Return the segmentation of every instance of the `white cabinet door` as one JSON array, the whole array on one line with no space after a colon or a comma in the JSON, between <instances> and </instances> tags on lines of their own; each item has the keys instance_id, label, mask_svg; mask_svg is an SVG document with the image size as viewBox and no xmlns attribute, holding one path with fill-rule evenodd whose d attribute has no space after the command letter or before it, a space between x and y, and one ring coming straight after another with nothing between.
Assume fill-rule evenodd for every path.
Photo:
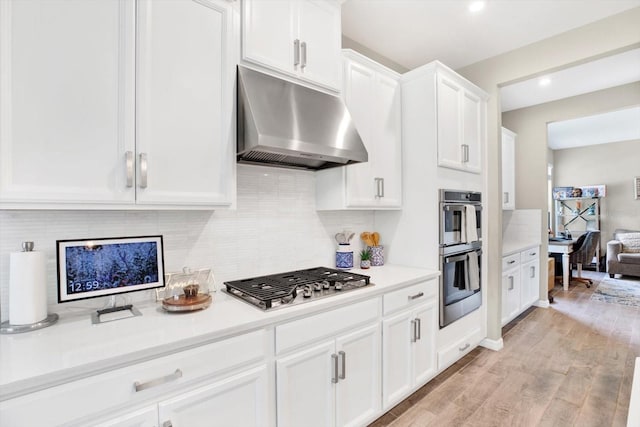
<instances>
[{"instance_id":1,"label":"white cabinet door","mask_svg":"<svg viewBox=\"0 0 640 427\"><path fill-rule=\"evenodd\" d=\"M412 325L413 315L413 311L405 311L395 315L384 319L382 323L383 347L382 355L383 361L382 379L383 399L383 409L387 409L396 403L410 391L413 383L412 378L412 367L413 359L412 350L413 330Z\"/></svg>"},{"instance_id":2,"label":"white cabinet door","mask_svg":"<svg viewBox=\"0 0 640 427\"><path fill-rule=\"evenodd\" d=\"M138 0L139 34L137 88L137 202L143 204L160 204L227 205L231 203L232 176L235 163L231 113L233 104L233 86L234 68L229 50L232 24L231 8L226 2L215 0L186 1L180 0L168 0L162 1Z\"/></svg>"},{"instance_id":3,"label":"white cabinet door","mask_svg":"<svg viewBox=\"0 0 640 427\"><path fill-rule=\"evenodd\" d=\"M438 325L437 305L435 301L430 301L412 309L403 311L398 314L385 318L382 323L383 341L383 375L382 395L383 399L383 409L388 409L408 395L417 384L425 383L436 374L437 369L436 362L437 351L435 342Z\"/></svg>"},{"instance_id":4,"label":"white cabinet door","mask_svg":"<svg viewBox=\"0 0 640 427\"><path fill-rule=\"evenodd\" d=\"M265 426L269 425L267 406L267 394L268 378L266 366L261 366L241 373L231 377L188 392L171 399L160 402L158 406L158 411L160 426L169 425L173 427L207 427L212 425L229 426Z\"/></svg>"},{"instance_id":5,"label":"white cabinet door","mask_svg":"<svg viewBox=\"0 0 640 427\"><path fill-rule=\"evenodd\" d=\"M243 0L242 5L242 44L243 58L266 67L273 68L295 76L299 67L294 65L294 54L295 48L294 44L296 31L293 24L298 22L294 15L295 2L288 0L273 0L269 1L259 0Z\"/></svg>"},{"instance_id":6,"label":"white cabinet door","mask_svg":"<svg viewBox=\"0 0 640 427\"><path fill-rule=\"evenodd\" d=\"M515 134L509 130L503 127L502 130L502 139L501 143L502 149L502 195L502 210L511 210L515 209Z\"/></svg>"},{"instance_id":7,"label":"white cabinet door","mask_svg":"<svg viewBox=\"0 0 640 427\"><path fill-rule=\"evenodd\" d=\"M437 370L437 364L436 359L437 353L435 340L439 322L437 308L435 301L429 304L424 305L416 311L414 320L418 319L418 337L414 344L414 355L413 368L415 383L422 383L427 381L435 375Z\"/></svg>"},{"instance_id":8,"label":"white cabinet door","mask_svg":"<svg viewBox=\"0 0 640 427\"><path fill-rule=\"evenodd\" d=\"M134 1L35 0L31 1L0 1L0 94L0 202L45 202L134 203L134 187L127 185L126 153L134 151L134 92L135 18Z\"/></svg>"},{"instance_id":9,"label":"white cabinet door","mask_svg":"<svg viewBox=\"0 0 640 427\"><path fill-rule=\"evenodd\" d=\"M463 160L464 165L467 171L476 173L480 173L482 169L482 149L484 137L484 129L485 111L484 102L481 98L466 90L464 90L462 98L462 104L463 110L462 114L463 122L463 137L462 142L465 152Z\"/></svg>"},{"instance_id":10,"label":"white cabinet door","mask_svg":"<svg viewBox=\"0 0 640 427\"><path fill-rule=\"evenodd\" d=\"M107 421L92 425L95 427L154 427L158 426L158 408L156 404L120 415Z\"/></svg>"},{"instance_id":11,"label":"white cabinet door","mask_svg":"<svg viewBox=\"0 0 640 427\"><path fill-rule=\"evenodd\" d=\"M376 324L359 330L336 339L336 351L339 357L338 381L336 389L336 426L357 426L364 425L378 414L380 410L380 325Z\"/></svg>"},{"instance_id":12,"label":"white cabinet door","mask_svg":"<svg viewBox=\"0 0 640 427\"><path fill-rule=\"evenodd\" d=\"M375 178L382 179L380 192L376 192L377 204L381 206L396 207L402 207L402 171L401 110L400 100L401 90L397 79L378 73L376 77L376 98L373 104L374 111L373 119L375 147L374 156Z\"/></svg>"},{"instance_id":13,"label":"white cabinet door","mask_svg":"<svg viewBox=\"0 0 640 427\"><path fill-rule=\"evenodd\" d=\"M316 208L320 210L353 209L396 209L402 207L402 164L401 91L398 74L353 51L346 50L343 54L343 96L355 126L368 152L368 162L316 172L317 199Z\"/></svg>"},{"instance_id":14,"label":"white cabinet door","mask_svg":"<svg viewBox=\"0 0 640 427\"><path fill-rule=\"evenodd\" d=\"M298 7L298 37L301 43L301 53L300 76L307 80L338 90L341 85L341 20L340 7L330 2L313 0L294 1Z\"/></svg>"},{"instance_id":15,"label":"white cabinet door","mask_svg":"<svg viewBox=\"0 0 640 427\"><path fill-rule=\"evenodd\" d=\"M444 71L440 71L436 78L438 158L438 165L479 174L482 170L482 153L485 137L486 103L482 98L464 87L459 81L460 77L456 75L445 75Z\"/></svg>"},{"instance_id":16,"label":"white cabinet door","mask_svg":"<svg viewBox=\"0 0 640 427\"><path fill-rule=\"evenodd\" d=\"M503 325L514 319L519 312L520 308L521 290L520 267L503 272L502 279L502 323Z\"/></svg>"},{"instance_id":17,"label":"white cabinet door","mask_svg":"<svg viewBox=\"0 0 640 427\"><path fill-rule=\"evenodd\" d=\"M341 11L339 6L330 1L320 0L244 0L242 7L242 56L244 60L338 91L340 87Z\"/></svg>"},{"instance_id":18,"label":"white cabinet door","mask_svg":"<svg viewBox=\"0 0 640 427\"><path fill-rule=\"evenodd\" d=\"M375 187L374 174L375 162L374 119L374 109L375 71L361 64L351 61L345 61L345 74L344 99L357 130L367 150L369 157L368 162L346 166L346 194L347 206L356 207L371 206L375 204Z\"/></svg>"},{"instance_id":19,"label":"white cabinet door","mask_svg":"<svg viewBox=\"0 0 640 427\"><path fill-rule=\"evenodd\" d=\"M539 260L535 259L526 263L521 266L521 281L522 285L521 302L521 311L529 307L539 299L540 289Z\"/></svg>"},{"instance_id":20,"label":"white cabinet door","mask_svg":"<svg viewBox=\"0 0 640 427\"><path fill-rule=\"evenodd\" d=\"M454 81L441 74L437 74L437 117L438 123L437 127L438 141L438 165L441 166L460 169L463 157L461 141L462 141L462 107L461 103L463 88Z\"/></svg>"},{"instance_id":21,"label":"white cabinet door","mask_svg":"<svg viewBox=\"0 0 640 427\"><path fill-rule=\"evenodd\" d=\"M276 360L277 382L277 423L278 427L319 426L333 426L335 421L334 386L331 379L335 377L334 366L334 352L335 344L332 340Z\"/></svg>"}]
</instances>

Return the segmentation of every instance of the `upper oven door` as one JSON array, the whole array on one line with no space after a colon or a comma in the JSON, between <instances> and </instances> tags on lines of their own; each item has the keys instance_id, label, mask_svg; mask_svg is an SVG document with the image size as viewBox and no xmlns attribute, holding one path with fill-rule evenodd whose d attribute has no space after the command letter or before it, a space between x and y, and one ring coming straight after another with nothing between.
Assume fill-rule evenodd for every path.
<instances>
[{"instance_id":1,"label":"upper oven door","mask_svg":"<svg viewBox=\"0 0 640 427\"><path fill-rule=\"evenodd\" d=\"M459 203L441 203L440 236L440 246L451 246L466 243L466 236L462 236L462 224L466 217L466 206L469 204ZM476 215L476 228L479 240L481 237L481 204L474 204Z\"/></svg>"}]
</instances>

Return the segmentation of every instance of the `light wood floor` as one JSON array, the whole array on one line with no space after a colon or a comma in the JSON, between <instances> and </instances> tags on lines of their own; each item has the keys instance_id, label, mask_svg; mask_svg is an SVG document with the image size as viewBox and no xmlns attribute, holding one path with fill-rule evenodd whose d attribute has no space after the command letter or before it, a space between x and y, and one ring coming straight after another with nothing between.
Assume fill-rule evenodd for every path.
<instances>
[{"instance_id":1,"label":"light wood floor","mask_svg":"<svg viewBox=\"0 0 640 427\"><path fill-rule=\"evenodd\" d=\"M567 293L559 285L554 289L555 303L548 309L534 308L530 309L503 329L504 348L498 352L482 348L477 348L375 422L374 427L441 426L625 426L635 358L640 356L640 308L589 300L591 294L605 274L587 271L582 274L595 280L590 290L581 284L573 284Z\"/></svg>"}]
</instances>

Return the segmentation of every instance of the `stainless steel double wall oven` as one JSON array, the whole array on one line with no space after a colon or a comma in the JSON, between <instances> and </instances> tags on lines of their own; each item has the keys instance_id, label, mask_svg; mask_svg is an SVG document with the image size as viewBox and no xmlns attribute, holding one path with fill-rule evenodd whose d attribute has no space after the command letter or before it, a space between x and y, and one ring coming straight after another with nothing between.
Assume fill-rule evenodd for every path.
<instances>
[{"instance_id":1,"label":"stainless steel double wall oven","mask_svg":"<svg viewBox=\"0 0 640 427\"><path fill-rule=\"evenodd\" d=\"M482 302L481 270L482 260L482 231L481 227L482 219L482 200L481 193L477 192L441 189L439 198L440 216L440 263L441 267L440 286L440 328L444 327L480 307Z\"/></svg>"}]
</instances>

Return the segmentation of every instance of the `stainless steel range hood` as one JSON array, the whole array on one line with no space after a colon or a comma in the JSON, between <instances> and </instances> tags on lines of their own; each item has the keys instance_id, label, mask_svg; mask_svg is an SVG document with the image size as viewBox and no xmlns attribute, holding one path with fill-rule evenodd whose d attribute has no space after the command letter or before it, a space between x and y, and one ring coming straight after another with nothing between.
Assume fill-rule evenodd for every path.
<instances>
[{"instance_id":1,"label":"stainless steel range hood","mask_svg":"<svg viewBox=\"0 0 640 427\"><path fill-rule=\"evenodd\" d=\"M239 162L267 164L278 166L316 170L368 161L368 154L346 107L340 98L311 89L243 67L238 66L238 107L237 158Z\"/></svg>"}]
</instances>

